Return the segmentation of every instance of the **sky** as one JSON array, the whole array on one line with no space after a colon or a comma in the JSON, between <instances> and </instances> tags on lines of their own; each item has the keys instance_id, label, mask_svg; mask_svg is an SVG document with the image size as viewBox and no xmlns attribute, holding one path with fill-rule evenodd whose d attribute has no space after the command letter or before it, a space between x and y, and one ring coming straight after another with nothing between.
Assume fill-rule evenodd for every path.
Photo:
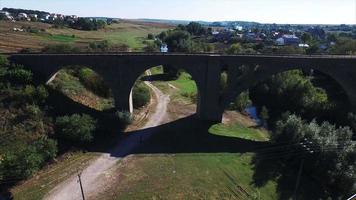
<instances>
[{"instance_id":1,"label":"sky","mask_svg":"<svg viewBox=\"0 0 356 200\"><path fill-rule=\"evenodd\" d=\"M263 23L314 24L356 24L356 0L0 0L0 8L5 7L32 9L64 14L74 14L83 17L112 17L132 19L146 18L155 19L167 19L196 21L200 20L209 21L224 21L230 20L253 21Z\"/></svg>"}]
</instances>

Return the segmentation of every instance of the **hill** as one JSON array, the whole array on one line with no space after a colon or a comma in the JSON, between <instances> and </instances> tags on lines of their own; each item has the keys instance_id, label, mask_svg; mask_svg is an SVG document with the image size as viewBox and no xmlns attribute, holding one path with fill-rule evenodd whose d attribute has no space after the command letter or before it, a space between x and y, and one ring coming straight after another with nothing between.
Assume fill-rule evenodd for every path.
<instances>
[{"instance_id":1,"label":"hill","mask_svg":"<svg viewBox=\"0 0 356 200\"><path fill-rule=\"evenodd\" d=\"M0 53L6 53L17 52L23 49L29 49L37 51L48 45L61 44L70 44L80 48L88 45L93 42L107 40L111 45L123 46L127 47L127 50L134 51L140 51L144 46L143 41L145 41L149 33L157 34L172 27L172 26L166 24L141 22L130 20L126 20L119 23L115 23L97 31L82 31L64 27L62 28L56 28L50 24L38 22L16 21L17 22L4 21L0 21Z\"/></svg>"}]
</instances>

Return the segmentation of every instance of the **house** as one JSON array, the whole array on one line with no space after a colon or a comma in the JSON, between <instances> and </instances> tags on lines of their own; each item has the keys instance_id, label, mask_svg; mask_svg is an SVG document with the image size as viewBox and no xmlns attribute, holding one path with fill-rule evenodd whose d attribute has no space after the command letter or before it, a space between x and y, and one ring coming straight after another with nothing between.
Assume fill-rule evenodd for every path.
<instances>
[{"instance_id":1,"label":"house","mask_svg":"<svg viewBox=\"0 0 356 200\"><path fill-rule=\"evenodd\" d=\"M28 15L31 20L36 21L38 19L38 15L36 14L30 14Z\"/></svg>"},{"instance_id":2,"label":"house","mask_svg":"<svg viewBox=\"0 0 356 200\"><path fill-rule=\"evenodd\" d=\"M53 13L49 15L48 19L49 21L53 21L57 19L57 15Z\"/></svg>"},{"instance_id":3,"label":"house","mask_svg":"<svg viewBox=\"0 0 356 200\"><path fill-rule=\"evenodd\" d=\"M298 45L300 48L308 48L311 47L307 44L302 44L302 43Z\"/></svg>"},{"instance_id":4,"label":"house","mask_svg":"<svg viewBox=\"0 0 356 200\"><path fill-rule=\"evenodd\" d=\"M28 20L29 21L30 20L27 14L25 13L19 13L17 17L19 20Z\"/></svg>"},{"instance_id":5,"label":"house","mask_svg":"<svg viewBox=\"0 0 356 200\"><path fill-rule=\"evenodd\" d=\"M65 16L62 14L56 14L57 18L57 19L64 20Z\"/></svg>"},{"instance_id":6,"label":"house","mask_svg":"<svg viewBox=\"0 0 356 200\"><path fill-rule=\"evenodd\" d=\"M9 12L0 10L0 16L2 19L9 20L13 20L13 18L10 14Z\"/></svg>"},{"instance_id":7,"label":"house","mask_svg":"<svg viewBox=\"0 0 356 200\"><path fill-rule=\"evenodd\" d=\"M169 52L168 51L168 46L166 44L162 44L160 48L160 52L165 53Z\"/></svg>"},{"instance_id":8,"label":"house","mask_svg":"<svg viewBox=\"0 0 356 200\"><path fill-rule=\"evenodd\" d=\"M283 36L277 39L276 39L275 43L280 46L287 45L298 45L300 44L300 40L297 36L289 34L284 34Z\"/></svg>"},{"instance_id":9,"label":"house","mask_svg":"<svg viewBox=\"0 0 356 200\"><path fill-rule=\"evenodd\" d=\"M38 15L36 14L30 14L28 15L29 17L38 18Z\"/></svg>"}]
</instances>

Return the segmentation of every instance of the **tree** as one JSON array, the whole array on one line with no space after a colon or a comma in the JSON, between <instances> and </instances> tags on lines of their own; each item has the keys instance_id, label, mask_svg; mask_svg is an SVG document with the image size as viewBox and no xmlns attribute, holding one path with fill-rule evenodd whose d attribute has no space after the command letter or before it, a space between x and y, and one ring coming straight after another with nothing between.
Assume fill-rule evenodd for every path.
<instances>
[{"instance_id":1,"label":"tree","mask_svg":"<svg viewBox=\"0 0 356 200\"><path fill-rule=\"evenodd\" d=\"M164 40L164 41L168 46L169 50L172 52L190 52L192 48L192 42L190 36L190 35L188 32L180 30L173 30L175 31L170 31Z\"/></svg>"},{"instance_id":2,"label":"tree","mask_svg":"<svg viewBox=\"0 0 356 200\"><path fill-rule=\"evenodd\" d=\"M96 123L98 122L88 115L84 114L80 115L78 114L74 114L70 116L57 117L55 125L56 125L56 134L61 138L73 143L77 143L78 142L82 144L86 144L92 142L92 141L94 137L94 132L96 128Z\"/></svg>"},{"instance_id":3,"label":"tree","mask_svg":"<svg viewBox=\"0 0 356 200\"><path fill-rule=\"evenodd\" d=\"M312 38L310 34L308 33L303 33L301 37L301 39L303 42L305 44L311 41Z\"/></svg>"},{"instance_id":4,"label":"tree","mask_svg":"<svg viewBox=\"0 0 356 200\"><path fill-rule=\"evenodd\" d=\"M150 92L147 86L141 81L137 82L134 87L132 93L133 91L133 107L135 108L139 108L147 104L150 100L151 96L150 97Z\"/></svg>"},{"instance_id":5,"label":"tree","mask_svg":"<svg viewBox=\"0 0 356 200\"><path fill-rule=\"evenodd\" d=\"M247 91L249 90L245 91L239 94L236 98L233 105L233 108L236 109L241 112L245 110L247 107L252 105L252 102L249 96L249 91Z\"/></svg>"},{"instance_id":6,"label":"tree","mask_svg":"<svg viewBox=\"0 0 356 200\"><path fill-rule=\"evenodd\" d=\"M152 40L154 39L154 35L150 33L149 35L148 33L147 39Z\"/></svg>"},{"instance_id":7,"label":"tree","mask_svg":"<svg viewBox=\"0 0 356 200\"><path fill-rule=\"evenodd\" d=\"M322 119L327 116L323 115L328 112L332 108L332 104L325 90L319 87L314 86L311 77L306 76L301 70L292 70L280 73L273 76L269 79L259 84L250 90L251 97L256 106L260 108L264 106L269 110L270 121L278 118L283 112L289 111L296 113L310 120L315 117Z\"/></svg>"},{"instance_id":8,"label":"tree","mask_svg":"<svg viewBox=\"0 0 356 200\"><path fill-rule=\"evenodd\" d=\"M262 106L262 108L260 112L260 117L262 121L263 126L266 126L269 118L268 109L267 110L266 106Z\"/></svg>"},{"instance_id":9,"label":"tree","mask_svg":"<svg viewBox=\"0 0 356 200\"><path fill-rule=\"evenodd\" d=\"M144 47L144 51L147 52L158 52L159 50L157 44L154 42L147 42L146 46Z\"/></svg>"},{"instance_id":10,"label":"tree","mask_svg":"<svg viewBox=\"0 0 356 200\"><path fill-rule=\"evenodd\" d=\"M241 54L243 51L242 46L238 43L234 44L232 44L226 51L227 54Z\"/></svg>"},{"instance_id":11,"label":"tree","mask_svg":"<svg viewBox=\"0 0 356 200\"><path fill-rule=\"evenodd\" d=\"M190 22L186 27L182 26L180 27L180 29L188 31L190 34L199 36L207 33L206 29L199 23L195 22ZM185 27L183 28L181 28L181 27Z\"/></svg>"},{"instance_id":12,"label":"tree","mask_svg":"<svg viewBox=\"0 0 356 200\"><path fill-rule=\"evenodd\" d=\"M319 182L321 189L326 191L327 195L333 199L344 199L352 194L356 191L356 170L355 166L356 158L356 143L352 139L353 134L349 127L343 127L337 128L333 125L327 122L324 122L320 125L313 121L309 123L306 122L296 115L285 114L281 120L277 122L276 130L272 134L272 141L278 144L286 142L296 144L302 142L305 138L312 143L311 150L315 152L306 158L304 170ZM291 163L287 160L281 160L287 166L291 167Z\"/></svg>"}]
</instances>

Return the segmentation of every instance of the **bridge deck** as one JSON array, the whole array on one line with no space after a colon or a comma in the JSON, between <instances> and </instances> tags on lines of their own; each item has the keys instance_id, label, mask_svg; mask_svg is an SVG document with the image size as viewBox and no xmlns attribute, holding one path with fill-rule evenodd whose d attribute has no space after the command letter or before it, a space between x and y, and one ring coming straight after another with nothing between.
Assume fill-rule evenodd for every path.
<instances>
[{"instance_id":1,"label":"bridge deck","mask_svg":"<svg viewBox=\"0 0 356 200\"><path fill-rule=\"evenodd\" d=\"M132 56L134 57L139 56L157 56L178 57L183 56L206 57L236 57L249 58L253 57L262 58L300 58L311 59L315 58L320 59L356 59L356 55L313 55L291 54L283 54L279 55L273 54L236 54L232 55L224 54L199 53L188 54L184 53L164 53L156 52L158 53L135 52L104 52L102 53L25 53L27 54L19 53L3 53L1 54L11 56L11 55L22 56L77 56L83 55L88 56Z\"/></svg>"}]
</instances>

